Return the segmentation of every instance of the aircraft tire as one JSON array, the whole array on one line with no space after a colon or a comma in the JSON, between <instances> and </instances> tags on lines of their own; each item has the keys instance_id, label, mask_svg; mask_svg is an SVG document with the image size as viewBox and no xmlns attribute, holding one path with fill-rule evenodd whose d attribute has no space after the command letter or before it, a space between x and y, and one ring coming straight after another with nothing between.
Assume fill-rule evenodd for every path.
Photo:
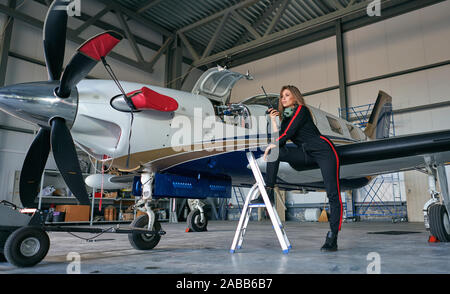
<instances>
[{"instance_id":1,"label":"aircraft tire","mask_svg":"<svg viewBox=\"0 0 450 294\"><path fill-rule=\"evenodd\" d=\"M11 233L12 232L0 231L0 262L7 262L7 261L5 257L3 252L5 243L7 239Z\"/></svg>"},{"instance_id":2,"label":"aircraft tire","mask_svg":"<svg viewBox=\"0 0 450 294\"><path fill-rule=\"evenodd\" d=\"M429 217L430 231L432 235L436 237L439 241L444 242L450 242L450 228L448 214L444 205L440 204L434 204L429 207Z\"/></svg>"},{"instance_id":3,"label":"aircraft tire","mask_svg":"<svg viewBox=\"0 0 450 294\"><path fill-rule=\"evenodd\" d=\"M129 233L128 236L129 241L133 248L140 250L150 250L154 248L159 242L161 237L159 234L151 235L139 233ZM141 215L132 222L131 227L136 228L146 228L148 224L148 215ZM153 227L153 231L161 231L161 224L155 220Z\"/></svg>"},{"instance_id":4,"label":"aircraft tire","mask_svg":"<svg viewBox=\"0 0 450 294\"><path fill-rule=\"evenodd\" d=\"M8 238L5 244L4 250L4 254L8 262L18 267L30 267L35 265L44 259L47 254L50 247L50 240L48 234L40 228L27 226L15 230Z\"/></svg>"},{"instance_id":5,"label":"aircraft tire","mask_svg":"<svg viewBox=\"0 0 450 294\"><path fill-rule=\"evenodd\" d=\"M187 222L188 226L192 231L196 232L200 232L207 231L207 227L208 221L206 217L205 218L205 222L203 223L200 222L201 217L200 210L196 209L190 212L187 217Z\"/></svg>"}]
</instances>

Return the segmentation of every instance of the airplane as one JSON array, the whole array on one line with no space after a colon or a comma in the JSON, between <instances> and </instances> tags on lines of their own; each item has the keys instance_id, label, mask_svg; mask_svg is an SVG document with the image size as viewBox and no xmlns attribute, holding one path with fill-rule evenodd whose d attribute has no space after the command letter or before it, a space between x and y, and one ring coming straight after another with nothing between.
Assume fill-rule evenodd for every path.
<instances>
[{"instance_id":1,"label":"airplane","mask_svg":"<svg viewBox=\"0 0 450 294\"><path fill-rule=\"evenodd\" d=\"M20 199L24 207L35 207L40 182L51 147L55 161L67 185L81 205L90 205L89 199L78 161L75 145L90 156L123 172L121 176L103 175L104 189L132 183L133 187L142 196L134 207L145 213L130 225L141 228L161 228L151 206L152 200L165 197L190 199L191 214L188 222L197 232L206 230L207 220L201 199L210 198L230 198L232 186L249 187L255 182L245 154L249 150L253 151L263 174L266 164L261 156L273 136L266 110L272 105L277 105L278 94L259 94L237 103L230 103L232 87L241 79L252 80L250 73L242 74L218 66L203 73L190 92L126 81L85 79L90 70L100 61L110 70L105 57L123 37L117 33L108 31L90 39L79 48L62 73L62 67L65 48L66 13L54 8L61 0L56 0L49 8L44 27L44 52L49 77L48 81L10 85L0 89L0 110L39 126L40 130L28 150L20 176ZM354 124L309 105L317 128L334 143L340 158L340 190L357 189L368 184L376 175L424 168L429 175L431 200L424 205L425 227L442 242L450 242L449 216L450 206L448 186L442 185L445 178L445 164L450 161L450 130L436 131L389 138L390 115L392 111L392 97L380 90L368 123L364 131ZM277 181L278 187L286 190L325 191L320 169L314 162L301 166L293 166L281 161ZM147 250L153 248L160 241L143 234L132 233L129 241L136 249ZM93 175L85 181L93 187L98 186L100 175ZM436 188L437 177L441 182L441 193ZM293 143L288 143L287 148L294 148Z\"/></svg>"}]
</instances>

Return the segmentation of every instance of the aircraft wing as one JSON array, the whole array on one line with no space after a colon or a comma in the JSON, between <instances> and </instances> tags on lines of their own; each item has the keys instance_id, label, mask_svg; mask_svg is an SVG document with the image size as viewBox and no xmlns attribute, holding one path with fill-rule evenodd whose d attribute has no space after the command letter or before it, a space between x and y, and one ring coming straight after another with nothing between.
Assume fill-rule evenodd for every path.
<instances>
[{"instance_id":1,"label":"aircraft wing","mask_svg":"<svg viewBox=\"0 0 450 294\"><path fill-rule=\"evenodd\" d=\"M417 134L400 136L377 140L339 145L335 146L340 158L340 179L353 179L421 168L425 166L424 156L429 155L434 156L437 164L445 164L450 162L450 130L423 133ZM316 163L300 166L292 166L285 162L281 162L278 177L286 183L295 184L310 183L322 181L321 172ZM265 172L266 164L261 157L256 160L262 172Z\"/></svg>"},{"instance_id":2,"label":"aircraft wing","mask_svg":"<svg viewBox=\"0 0 450 294\"><path fill-rule=\"evenodd\" d=\"M366 183L360 184L364 186L367 182L366 177L376 176L376 175L423 168L425 164L424 156L432 154L437 164L445 164L450 162L450 130L431 132L410 135L398 136L389 138L363 142L335 145L340 158L340 178L345 186L345 180L350 186L352 181L354 185L359 185L364 178ZM281 162L278 174L279 182L287 184L297 185L314 186L306 184L318 183L323 181L320 169L317 164L313 162L307 165L299 166L292 166L286 162ZM104 188L108 187L115 188L128 186L133 182L134 174L120 176L106 175L93 175L89 177L88 185L92 187L100 187L103 180ZM266 169L266 163L261 156L256 160L262 172L265 173Z\"/></svg>"}]
</instances>

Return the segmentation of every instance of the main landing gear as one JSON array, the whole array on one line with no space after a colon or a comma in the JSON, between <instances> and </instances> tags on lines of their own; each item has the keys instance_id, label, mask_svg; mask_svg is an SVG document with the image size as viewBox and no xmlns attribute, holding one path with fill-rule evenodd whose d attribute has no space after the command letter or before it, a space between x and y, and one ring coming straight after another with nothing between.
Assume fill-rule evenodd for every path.
<instances>
[{"instance_id":1,"label":"main landing gear","mask_svg":"<svg viewBox=\"0 0 450 294\"><path fill-rule=\"evenodd\" d=\"M438 164L434 156L425 156L425 164L426 172L428 175L428 182L431 199L425 204L423 209L425 226L427 230L429 230L431 234L441 242L450 242L450 217L449 213L450 209L450 202L449 191L445 167L443 163ZM436 185L437 177L439 180L440 188L441 192L437 192ZM440 199L440 195L442 195L442 202Z\"/></svg>"}]
</instances>

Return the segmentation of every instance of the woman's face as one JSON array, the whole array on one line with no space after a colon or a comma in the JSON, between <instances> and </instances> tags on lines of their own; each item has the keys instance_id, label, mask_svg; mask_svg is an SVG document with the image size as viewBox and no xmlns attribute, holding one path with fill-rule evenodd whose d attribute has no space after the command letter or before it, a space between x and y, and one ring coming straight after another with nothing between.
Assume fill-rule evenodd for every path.
<instances>
[{"instance_id":1,"label":"woman's face","mask_svg":"<svg viewBox=\"0 0 450 294\"><path fill-rule=\"evenodd\" d=\"M284 108L290 107L294 105L296 101L290 90L286 89L282 92L280 99L281 99L281 103Z\"/></svg>"}]
</instances>

